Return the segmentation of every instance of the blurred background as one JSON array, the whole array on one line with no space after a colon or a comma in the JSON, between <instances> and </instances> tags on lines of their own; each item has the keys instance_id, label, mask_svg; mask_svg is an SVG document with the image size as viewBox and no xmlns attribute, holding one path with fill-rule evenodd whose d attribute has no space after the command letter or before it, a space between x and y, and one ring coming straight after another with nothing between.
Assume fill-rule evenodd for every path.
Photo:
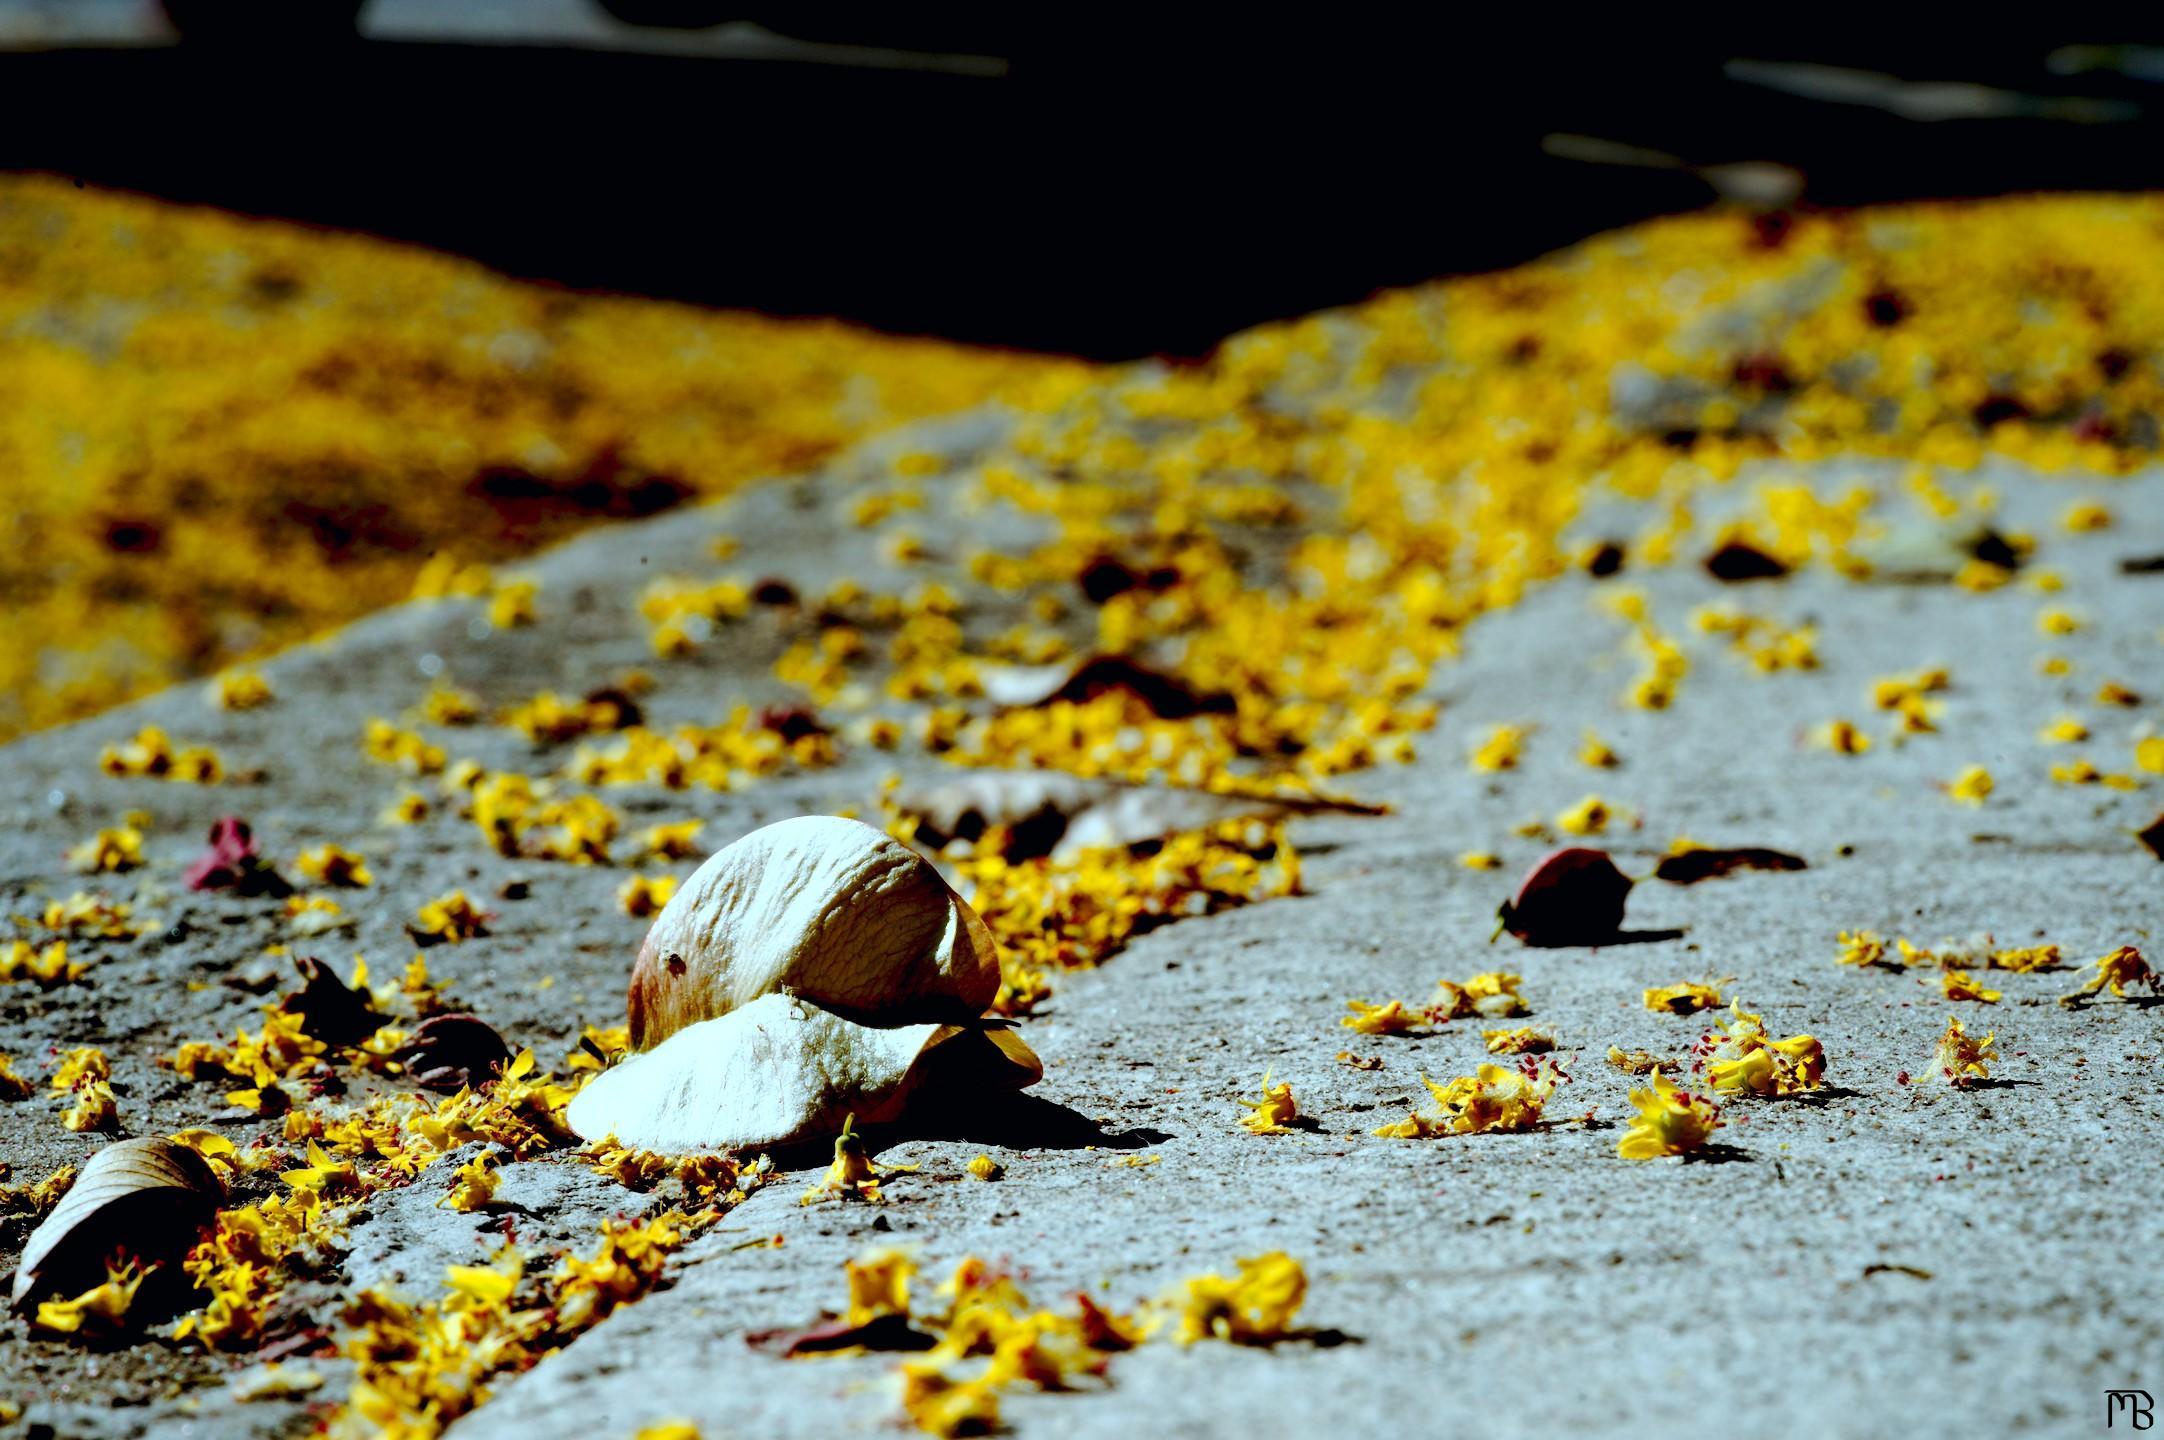
<instances>
[{"instance_id":1,"label":"blurred background","mask_svg":"<svg viewBox=\"0 0 2164 1440\"><path fill-rule=\"evenodd\" d=\"M1085 376L1092 364L1151 356L1191 364L1239 329L1445 275L1505 267L1651 216L1733 206L1775 240L1797 211L1881 201L2164 184L2164 41L2084 28L2058 11L1965 21L1910 40L1872 13L1752 16L1666 31L1632 15L1325 9L1193 18L1166 13L830 5L783 12L687 0L0 0L0 739L222 669L411 594L492 588L491 570L587 524L650 513L818 462L882 427Z\"/></svg>"},{"instance_id":2,"label":"blurred background","mask_svg":"<svg viewBox=\"0 0 2164 1440\"><path fill-rule=\"evenodd\" d=\"M2080 29L2056 6L1904 34L1881 12L1742 8L1715 24L1651 25L1637 12L1562 18L1526 7L1303 8L1266 18L1054 7L748 6L690 0L0 0L0 166L422 242L524 277L780 313L847 316L878 328L1106 358L1201 354L1229 331L1445 273L1503 266L1640 217L1699 207L1720 195L1829 204L2040 189L2149 188L2164 174L2157 101L2164 50Z\"/></svg>"}]
</instances>

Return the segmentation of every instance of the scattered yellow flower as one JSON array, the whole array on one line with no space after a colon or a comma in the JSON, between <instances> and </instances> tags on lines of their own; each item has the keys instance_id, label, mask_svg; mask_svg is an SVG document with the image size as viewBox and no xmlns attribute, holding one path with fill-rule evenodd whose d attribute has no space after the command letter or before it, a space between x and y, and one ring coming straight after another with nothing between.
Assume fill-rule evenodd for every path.
<instances>
[{"instance_id":1,"label":"scattered yellow flower","mask_svg":"<svg viewBox=\"0 0 2164 1440\"><path fill-rule=\"evenodd\" d=\"M1292 1133L1291 1122L1299 1117L1289 1082L1280 1082L1274 1086L1270 1082L1270 1076L1266 1072L1260 1098L1256 1100L1243 1099L1241 1103L1250 1107L1251 1113L1241 1118L1241 1125L1252 1133L1260 1135Z\"/></svg>"},{"instance_id":2,"label":"scattered yellow flower","mask_svg":"<svg viewBox=\"0 0 2164 1440\"><path fill-rule=\"evenodd\" d=\"M487 934L485 922L489 916L477 909L461 890L454 890L424 904L419 908L415 922L408 926L410 932L426 943L430 941L457 943Z\"/></svg>"},{"instance_id":3,"label":"scattered yellow flower","mask_svg":"<svg viewBox=\"0 0 2164 1440\"><path fill-rule=\"evenodd\" d=\"M1885 940L1874 932L1865 930L1856 932L1842 931L1836 937L1841 948L1835 957L1838 965L1871 966L1887 963L1887 946Z\"/></svg>"},{"instance_id":4,"label":"scattered yellow flower","mask_svg":"<svg viewBox=\"0 0 2164 1440\"><path fill-rule=\"evenodd\" d=\"M1474 850L1462 852L1457 859L1461 866L1468 869L1488 871L1501 869L1504 861L1492 852Z\"/></svg>"},{"instance_id":5,"label":"scattered yellow flower","mask_svg":"<svg viewBox=\"0 0 2164 1440\"><path fill-rule=\"evenodd\" d=\"M2061 715L2039 732L2039 739L2046 743L2077 743L2089 738L2090 732L2086 724L2077 717L2070 715Z\"/></svg>"},{"instance_id":6,"label":"scattered yellow flower","mask_svg":"<svg viewBox=\"0 0 2164 1440\"><path fill-rule=\"evenodd\" d=\"M2061 514L2061 524L2068 531L2074 533L2099 531L2110 528L2113 523L2113 515L2108 507L2097 501L2083 501L2071 505Z\"/></svg>"},{"instance_id":7,"label":"scattered yellow flower","mask_svg":"<svg viewBox=\"0 0 2164 1440\"><path fill-rule=\"evenodd\" d=\"M1339 1019L1341 1026L1369 1035L1392 1035L1423 1032L1432 1026L1432 1018L1427 1012L1410 1009L1401 1000L1392 1000L1378 1005L1355 999L1345 1002L1352 1013Z\"/></svg>"},{"instance_id":8,"label":"scattered yellow flower","mask_svg":"<svg viewBox=\"0 0 2164 1440\"><path fill-rule=\"evenodd\" d=\"M1854 755L1865 753L1871 746L1871 738L1851 721L1837 718L1826 722L1814 732L1815 743L1836 753Z\"/></svg>"},{"instance_id":9,"label":"scattered yellow flower","mask_svg":"<svg viewBox=\"0 0 2164 1440\"><path fill-rule=\"evenodd\" d=\"M2061 947L2054 944L1992 950L1989 958L1994 967L2017 973L2031 973L2056 968L2062 961Z\"/></svg>"},{"instance_id":10,"label":"scattered yellow flower","mask_svg":"<svg viewBox=\"0 0 2164 1440\"><path fill-rule=\"evenodd\" d=\"M303 1191L327 1199L355 1196L364 1192L366 1185L356 1166L349 1162L339 1160L328 1154L316 1140L312 1138L306 1142L307 1165L283 1171L279 1178L295 1191Z\"/></svg>"},{"instance_id":11,"label":"scattered yellow flower","mask_svg":"<svg viewBox=\"0 0 2164 1440\"><path fill-rule=\"evenodd\" d=\"M49 900L39 918L39 924L48 931L66 935L88 935L109 938L130 938L142 932L132 920L132 907L126 903L114 902L103 896L77 891L62 900Z\"/></svg>"},{"instance_id":12,"label":"scattered yellow flower","mask_svg":"<svg viewBox=\"0 0 2164 1440\"><path fill-rule=\"evenodd\" d=\"M678 884L677 877L670 875L645 876L635 875L626 879L616 892L619 906L628 917L641 918L658 914L675 894Z\"/></svg>"},{"instance_id":13,"label":"scattered yellow flower","mask_svg":"<svg viewBox=\"0 0 2164 1440\"><path fill-rule=\"evenodd\" d=\"M1534 1027L1482 1029L1486 1052L1493 1054L1533 1054L1550 1052L1557 1048L1557 1038L1550 1032Z\"/></svg>"},{"instance_id":14,"label":"scattered yellow flower","mask_svg":"<svg viewBox=\"0 0 2164 1440\"><path fill-rule=\"evenodd\" d=\"M977 1180L990 1182L1002 1179L1006 1168L987 1155L981 1154L972 1159L966 1167L968 1173Z\"/></svg>"},{"instance_id":15,"label":"scattered yellow flower","mask_svg":"<svg viewBox=\"0 0 2164 1440\"><path fill-rule=\"evenodd\" d=\"M232 670L220 674L211 683L207 693L208 700L214 707L232 711L244 711L270 704L275 698L272 688L259 672L251 670Z\"/></svg>"},{"instance_id":16,"label":"scattered yellow flower","mask_svg":"<svg viewBox=\"0 0 2164 1440\"><path fill-rule=\"evenodd\" d=\"M1624 1159L1641 1160L1684 1154L1700 1149L1722 1123L1718 1109L1708 1099L1679 1089L1666 1076L1655 1069L1651 1088L1631 1090L1629 1099L1637 1113L1618 1143L1618 1153Z\"/></svg>"},{"instance_id":17,"label":"scattered yellow flower","mask_svg":"<svg viewBox=\"0 0 2164 1440\"><path fill-rule=\"evenodd\" d=\"M118 1132L119 1124L116 1097L109 1083L103 1080L89 1080L74 1088L75 1103L62 1119L63 1126L72 1131Z\"/></svg>"},{"instance_id":18,"label":"scattered yellow flower","mask_svg":"<svg viewBox=\"0 0 2164 1440\"><path fill-rule=\"evenodd\" d=\"M65 857L69 868L80 873L117 873L135 869L143 863L141 832L132 825L100 829L92 839L70 848Z\"/></svg>"},{"instance_id":19,"label":"scattered yellow flower","mask_svg":"<svg viewBox=\"0 0 2164 1440\"><path fill-rule=\"evenodd\" d=\"M1804 1034L1774 1041L1767 1033L1759 1015L1742 1011L1739 1003L1733 1003L1728 1017L1716 1023L1716 1031L1702 1038L1697 1047L1711 1087L1725 1093L1745 1092L1765 1096L1785 1096L1806 1092L1822 1085L1825 1066L1823 1048L1815 1038Z\"/></svg>"},{"instance_id":20,"label":"scattered yellow flower","mask_svg":"<svg viewBox=\"0 0 2164 1440\"><path fill-rule=\"evenodd\" d=\"M441 773L446 762L445 752L417 732L402 730L382 718L370 718L364 731L362 746L364 755L373 762L400 769L411 775L424 776Z\"/></svg>"},{"instance_id":21,"label":"scattered yellow flower","mask_svg":"<svg viewBox=\"0 0 2164 1440\"><path fill-rule=\"evenodd\" d=\"M1962 770L1947 786L1947 792L1956 802L1972 806L1981 806L1995 788L1995 782L1989 771L1981 765L1970 765Z\"/></svg>"},{"instance_id":22,"label":"scattered yellow flower","mask_svg":"<svg viewBox=\"0 0 2164 1440\"><path fill-rule=\"evenodd\" d=\"M2134 760L2137 768L2151 773L2164 774L2164 736L2150 736L2139 740L2134 748Z\"/></svg>"},{"instance_id":23,"label":"scattered yellow flower","mask_svg":"<svg viewBox=\"0 0 2164 1440\"><path fill-rule=\"evenodd\" d=\"M107 1281L71 1299L43 1301L37 1308L33 1323L37 1328L57 1333L108 1336L118 1334L127 1328L127 1316L142 1281L148 1273L131 1262L116 1268L108 1266Z\"/></svg>"},{"instance_id":24,"label":"scattered yellow flower","mask_svg":"<svg viewBox=\"0 0 2164 1440\"><path fill-rule=\"evenodd\" d=\"M1515 768L1521 760L1527 731L1523 727L1511 725L1496 725L1489 733L1469 754L1469 765L1475 772L1493 772Z\"/></svg>"},{"instance_id":25,"label":"scattered yellow flower","mask_svg":"<svg viewBox=\"0 0 2164 1440\"><path fill-rule=\"evenodd\" d=\"M1422 1082L1436 1102L1433 1111L1412 1113L1404 1122L1377 1128L1373 1133L1384 1138L1423 1139L1439 1136L1532 1130L1539 1125L1544 1105L1551 1096L1560 1074L1552 1065L1543 1070L1528 1057L1517 1070L1483 1063L1474 1074L1439 1086L1423 1075Z\"/></svg>"},{"instance_id":26,"label":"scattered yellow flower","mask_svg":"<svg viewBox=\"0 0 2164 1440\"><path fill-rule=\"evenodd\" d=\"M914 1172L915 1166L881 1166L872 1161L861 1136L855 1131L853 1115L846 1118L843 1129L834 1142L832 1163L819 1183L806 1191L800 1199L800 1204L810 1204L826 1198L878 1202L882 1199L881 1182L887 1174Z\"/></svg>"},{"instance_id":27,"label":"scattered yellow flower","mask_svg":"<svg viewBox=\"0 0 2164 1440\"><path fill-rule=\"evenodd\" d=\"M1559 830L1572 835L1595 835L1604 832L1615 817L1615 812L1609 804L1598 796L1590 794L1556 816L1554 823Z\"/></svg>"},{"instance_id":28,"label":"scattered yellow flower","mask_svg":"<svg viewBox=\"0 0 2164 1440\"><path fill-rule=\"evenodd\" d=\"M122 745L105 747L99 755L99 767L108 776L153 778L186 783L215 784L224 777L224 765L216 751L208 747L175 747L162 730L153 725L140 728L134 739Z\"/></svg>"},{"instance_id":29,"label":"scattered yellow flower","mask_svg":"<svg viewBox=\"0 0 2164 1440\"><path fill-rule=\"evenodd\" d=\"M332 843L326 843L302 852L297 858L296 867L304 877L318 884L349 888L362 888L372 884L373 878L363 857Z\"/></svg>"},{"instance_id":30,"label":"scattered yellow flower","mask_svg":"<svg viewBox=\"0 0 2164 1440\"><path fill-rule=\"evenodd\" d=\"M482 716L483 710L479 697L442 679L438 679L423 698L420 708L421 716L430 723L447 726L462 726L475 724Z\"/></svg>"},{"instance_id":31,"label":"scattered yellow flower","mask_svg":"<svg viewBox=\"0 0 2164 1440\"><path fill-rule=\"evenodd\" d=\"M1181 1320L1177 1338L1182 1345L1210 1338L1240 1344L1270 1344L1287 1337L1292 1320L1304 1302L1307 1280L1303 1266L1284 1252L1273 1251L1259 1256L1239 1258L1239 1276L1230 1278L1213 1273L1187 1279L1179 1304Z\"/></svg>"},{"instance_id":32,"label":"scattered yellow flower","mask_svg":"<svg viewBox=\"0 0 2164 1440\"><path fill-rule=\"evenodd\" d=\"M1617 752L1595 732L1588 730L1583 735L1578 755L1580 763L1593 768L1615 768L1621 765L1621 759Z\"/></svg>"},{"instance_id":33,"label":"scattered yellow flower","mask_svg":"<svg viewBox=\"0 0 2164 1440\"><path fill-rule=\"evenodd\" d=\"M1507 972L1484 972L1471 977L1461 985L1446 980L1438 982L1438 1000L1432 1012L1444 1018L1463 1018L1475 1016L1492 1019L1510 1018L1531 1013L1518 990L1523 977Z\"/></svg>"},{"instance_id":34,"label":"scattered yellow flower","mask_svg":"<svg viewBox=\"0 0 2164 1440\"><path fill-rule=\"evenodd\" d=\"M1946 1030L1939 1039L1931 1068L1922 1078L1965 1087L1971 1080L1989 1078L1989 1063L1998 1058L1994 1048L1995 1031L1979 1039L1968 1036L1960 1018L1949 1015Z\"/></svg>"},{"instance_id":35,"label":"scattered yellow flower","mask_svg":"<svg viewBox=\"0 0 2164 1440\"><path fill-rule=\"evenodd\" d=\"M483 1208L492 1200L500 1182L497 1153L484 1150L472 1160L454 1170L451 1184L445 1195L438 1203L439 1207L467 1213Z\"/></svg>"},{"instance_id":36,"label":"scattered yellow flower","mask_svg":"<svg viewBox=\"0 0 2164 1440\"><path fill-rule=\"evenodd\" d=\"M1941 974L1941 984L1944 997L1951 1001L1973 1001L1989 1004L1997 1003L2002 997L2002 992L1984 986L1965 970L1951 969Z\"/></svg>"},{"instance_id":37,"label":"scattered yellow flower","mask_svg":"<svg viewBox=\"0 0 2164 1440\"><path fill-rule=\"evenodd\" d=\"M2114 996L2125 999L2128 986L2140 986L2156 993L2159 979L2138 949L2132 946L2120 946L2100 957L2095 963L2096 974L2074 994L2063 999L2061 1003L2076 1003L2107 990Z\"/></svg>"},{"instance_id":38,"label":"scattered yellow flower","mask_svg":"<svg viewBox=\"0 0 2164 1440\"><path fill-rule=\"evenodd\" d=\"M40 949L26 941L16 940L0 944L0 982L31 981L44 990L79 981L88 969L87 962L70 959L66 940L55 940Z\"/></svg>"},{"instance_id":39,"label":"scattered yellow flower","mask_svg":"<svg viewBox=\"0 0 2164 1440\"><path fill-rule=\"evenodd\" d=\"M66 1053L51 1080L53 1091L65 1093L79 1088L89 1082L109 1080L111 1076L110 1064L105 1054L99 1048L86 1046L72 1049Z\"/></svg>"},{"instance_id":40,"label":"scattered yellow flower","mask_svg":"<svg viewBox=\"0 0 2164 1440\"><path fill-rule=\"evenodd\" d=\"M1662 987L1644 989L1642 996L1644 1007L1650 1011L1686 1015L1722 1005L1723 1001L1717 986L1684 981Z\"/></svg>"},{"instance_id":41,"label":"scattered yellow flower","mask_svg":"<svg viewBox=\"0 0 2164 1440\"><path fill-rule=\"evenodd\" d=\"M849 1299L845 1317L846 1323L856 1327L885 1315L907 1315L909 1311L908 1281L918 1268L909 1253L894 1247L870 1252L845 1263Z\"/></svg>"},{"instance_id":42,"label":"scattered yellow flower","mask_svg":"<svg viewBox=\"0 0 2164 1440\"><path fill-rule=\"evenodd\" d=\"M667 861L686 859L698 853L697 837L706 823L698 818L685 821L653 825L640 832L637 839L641 857Z\"/></svg>"},{"instance_id":43,"label":"scattered yellow flower","mask_svg":"<svg viewBox=\"0 0 2164 1440\"><path fill-rule=\"evenodd\" d=\"M2051 636L2064 636L2076 633L2084 628L2084 621L2067 610L2053 608L2041 612L2038 617L2037 626L2041 633Z\"/></svg>"},{"instance_id":44,"label":"scattered yellow flower","mask_svg":"<svg viewBox=\"0 0 2164 1440\"><path fill-rule=\"evenodd\" d=\"M539 587L537 583L530 580L521 580L499 585L491 597L487 612L489 623L499 629L519 628L532 625L537 619L536 599Z\"/></svg>"}]
</instances>

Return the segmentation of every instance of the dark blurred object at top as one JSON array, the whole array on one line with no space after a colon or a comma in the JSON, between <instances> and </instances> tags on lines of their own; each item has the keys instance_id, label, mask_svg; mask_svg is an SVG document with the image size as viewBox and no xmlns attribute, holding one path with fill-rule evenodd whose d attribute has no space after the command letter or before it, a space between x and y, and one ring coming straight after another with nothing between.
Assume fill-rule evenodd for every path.
<instances>
[{"instance_id":1,"label":"dark blurred object at top","mask_svg":"<svg viewBox=\"0 0 2164 1440\"><path fill-rule=\"evenodd\" d=\"M174 30L185 42L270 49L348 42L358 39L358 19L368 0L159 0L159 7Z\"/></svg>"},{"instance_id":2,"label":"dark blurred object at top","mask_svg":"<svg viewBox=\"0 0 2164 1440\"><path fill-rule=\"evenodd\" d=\"M1105 357L1203 354L1225 333L1436 275L1510 265L1607 228L1712 202L1832 204L2038 190L2164 187L2164 54L2029 11L1910 40L1882 25L1751 18L1664 35L1638 14L1314 8L1288 16L848 6L753 14L695 0L510 0L478 7L396 0L163 0L183 45L0 54L0 163L185 200L383 234L467 254L518 276L788 314L833 314L890 329Z\"/></svg>"}]
</instances>

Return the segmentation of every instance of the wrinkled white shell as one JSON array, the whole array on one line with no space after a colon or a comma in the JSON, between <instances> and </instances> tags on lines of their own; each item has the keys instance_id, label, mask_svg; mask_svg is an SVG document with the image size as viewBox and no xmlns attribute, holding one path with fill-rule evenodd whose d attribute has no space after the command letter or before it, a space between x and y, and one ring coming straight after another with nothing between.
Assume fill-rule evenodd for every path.
<instances>
[{"instance_id":1,"label":"wrinkled white shell","mask_svg":"<svg viewBox=\"0 0 2164 1440\"><path fill-rule=\"evenodd\" d=\"M864 1020L964 1020L982 1013L998 989L997 951L982 922L922 857L871 826L838 817L802 817L763 827L711 856L665 907L650 931L634 971L630 1001L634 1046L647 1049L690 1024L708 1021L784 989L846 1016Z\"/></svg>"},{"instance_id":2,"label":"wrinkled white shell","mask_svg":"<svg viewBox=\"0 0 2164 1440\"><path fill-rule=\"evenodd\" d=\"M862 1026L800 998L770 993L719 1017L688 1025L655 1048L595 1077L572 1101L566 1116L579 1136L595 1141L613 1134L622 1144L669 1154L716 1151L781 1144L810 1135L836 1133L851 1113L861 1125L889 1117L905 1100L916 1061L942 1026L931 1023L886 1027Z\"/></svg>"}]
</instances>

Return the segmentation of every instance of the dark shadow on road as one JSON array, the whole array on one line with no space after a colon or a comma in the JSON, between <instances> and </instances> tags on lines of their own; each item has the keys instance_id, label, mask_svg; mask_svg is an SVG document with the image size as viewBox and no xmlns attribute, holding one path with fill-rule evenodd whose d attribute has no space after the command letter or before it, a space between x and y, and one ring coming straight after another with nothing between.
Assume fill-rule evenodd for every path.
<instances>
[{"instance_id":1,"label":"dark shadow on road","mask_svg":"<svg viewBox=\"0 0 2164 1440\"><path fill-rule=\"evenodd\" d=\"M1019 1150L1094 1148L1124 1151L1140 1150L1172 1139L1171 1133L1145 1126L1113 1131L1066 1105L1019 1091L1001 1091L971 1095L951 1093L919 1099L899 1121L866 1130L874 1149L912 1139L955 1140Z\"/></svg>"}]
</instances>

